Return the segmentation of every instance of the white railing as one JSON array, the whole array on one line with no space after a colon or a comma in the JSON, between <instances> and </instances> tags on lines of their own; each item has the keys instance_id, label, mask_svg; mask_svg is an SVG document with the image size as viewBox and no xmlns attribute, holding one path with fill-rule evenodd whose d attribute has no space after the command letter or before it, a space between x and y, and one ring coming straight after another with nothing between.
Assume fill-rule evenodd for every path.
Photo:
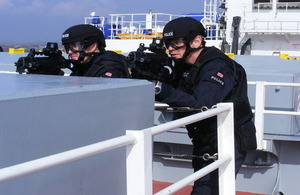
<instances>
[{"instance_id":1,"label":"white railing","mask_svg":"<svg viewBox=\"0 0 300 195\"><path fill-rule=\"evenodd\" d=\"M180 15L176 14L158 13L145 13L123 14L109 14L110 18L109 20L102 17L97 16L93 17L85 17L85 24L91 24L101 29L104 33L107 39L143 39L162 38L162 34L164 26L170 21L176 18L183 17L193 17L199 19L207 29L207 39L214 40L221 40L225 35L225 30L220 29L216 15L218 13L211 10L209 12L201 14L184 14Z\"/></svg>"},{"instance_id":2,"label":"white railing","mask_svg":"<svg viewBox=\"0 0 300 195\"><path fill-rule=\"evenodd\" d=\"M136 139L132 136L128 135L127 136L123 136L108 140L94 144L60 153L34 160L23 163L5 168L0 169L0 182L4 182L33 173L50 168L78 160L98 154L104 152L111 150L134 143Z\"/></svg>"},{"instance_id":3,"label":"white railing","mask_svg":"<svg viewBox=\"0 0 300 195\"><path fill-rule=\"evenodd\" d=\"M219 168L219 194L224 195L226 194L231 195L235 194L235 176L234 165L235 163L233 159L234 153L234 142L233 119L233 108L230 102L231 108L229 108L223 104L218 104L218 108L209 110L205 112L197 114L181 119L177 120L173 122L166 123L153 128L152 131L153 135L165 132L169 130L181 127L185 125L211 117L217 115L218 117L218 160L206 167L179 181L159 192L156 195L172 194L180 189L210 172L218 168Z\"/></svg>"},{"instance_id":4,"label":"white railing","mask_svg":"<svg viewBox=\"0 0 300 195\"><path fill-rule=\"evenodd\" d=\"M296 115L300 116L300 112L286 111L266 110L265 109L265 92L266 86L273 86L294 87L300 87L300 83L286 83L272 82L259 81L255 82L248 82L248 85L256 85L255 104L255 124L257 132L256 134L257 138L257 145L258 143L257 149L261 150L265 150L266 148L266 142L264 139L264 118L265 114L288 115Z\"/></svg>"},{"instance_id":5,"label":"white railing","mask_svg":"<svg viewBox=\"0 0 300 195\"><path fill-rule=\"evenodd\" d=\"M121 147L126 146L127 156L126 160L127 170L127 195L152 195L152 136L201 120L217 115L218 121L218 160L206 167L185 178L163 190L157 193L157 195L167 194L171 194L212 171L219 168L219 182L220 184L219 191L221 195L230 195L235 194L235 167L233 158L234 153L233 107L232 103L220 103L216 108L180 119L156 126L138 131L127 130L126 135L94 144L57 154L42 158L5 168L0 169L0 182L4 182L36 172L67 163L95 155Z\"/></svg>"},{"instance_id":6,"label":"white railing","mask_svg":"<svg viewBox=\"0 0 300 195\"><path fill-rule=\"evenodd\" d=\"M300 22L298 21L267 21L257 20L253 20L251 21L245 21L241 30L241 32L246 33L264 33L262 32L269 33L290 33L299 34L300 32Z\"/></svg>"}]
</instances>

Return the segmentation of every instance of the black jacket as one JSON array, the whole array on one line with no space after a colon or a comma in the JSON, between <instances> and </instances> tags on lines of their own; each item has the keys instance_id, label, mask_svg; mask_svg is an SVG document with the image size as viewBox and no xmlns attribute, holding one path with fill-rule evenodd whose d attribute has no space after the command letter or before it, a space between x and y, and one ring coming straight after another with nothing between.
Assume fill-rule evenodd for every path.
<instances>
[{"instance_id":1,"label":"black jacket","mask_svg":"<svg viewBox=\"0 0 300 195\"><path fill-rule=\"evenodd\" d=\"M252 121L253 116L247 95L247 84L246 73L242 66L232 60L215 47L205 47L197 59L195 64L191 65L185 64L175 64L175 71L177 70L176 80L169 84L163 83L161 93L156 96L156 100L169 104L171 106L182 107L201 108L204 106L210 108L220 102L233 102L234 104L235 134L238 139L242 151L254 150L256 147L255 127ZM217 125L216 116L205 120L188 125L187 128L189 135L192 139L194 144L202 146L215 144L216 148L216 131ZM193 113L180 113L175 116L182 117Z\"/></svg>"},{"instance_id":2,"label":"black jacket","mask_svg":"<svg viewBox=\"0 0 300 195\"><path fill-rule=\"evenodd\" d=\"M86 64L78 64L75 69L71 74L71 76L78 76L95 77L99 77L120 78L128 78L129 74L125 59L125 57L121 55L111 51L105 51L105 52L95 56L91 59L91 61Z\"/></svg>"}]
</instances>

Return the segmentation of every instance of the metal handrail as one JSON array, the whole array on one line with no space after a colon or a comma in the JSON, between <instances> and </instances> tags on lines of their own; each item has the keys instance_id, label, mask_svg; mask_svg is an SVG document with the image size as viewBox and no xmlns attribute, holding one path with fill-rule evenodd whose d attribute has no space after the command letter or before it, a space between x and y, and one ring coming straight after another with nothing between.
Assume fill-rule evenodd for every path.
<instances>
[{"instance_id":1,"label":"metal handrail","mask_svg":"<svg viewBox=\"0 0 300 195\"><path fill-rule=\"evenodd\" d=\"M300 83L288 83L272 82L258 81L254 82L249 81L247 85L256 85L255 108L254 113L255 111L254 122L255 120L257 143L257 149L260 150L265 150L266 148L266 142L264 139L264 118L265 114L288 115L299 116L300 116L300 112L292 111L287 111L269 110L265 109L265 90L266 86L274 86L295 87L300 87Z\"/></svg>"},{"instance_id":2,"label":"metal handrail","mask_svg":"<svg viewBox=\"0 0 300 195\"><path fill-rule=\"evenodd\" d=\"M75 149L56 154L34 160L23 163L16 165L0 169L0 182L4 182L24 176L40 171L54 167L71 162L85 158L104 152L111 150L128 145L134 143L135 139L132 135L126 135L122 136L97 143Z\"/></svg>"},{"instance_id":3,"label":"metal handrail","mask_svg":"<svg viewBox=\"0 0 300 195\"><path fill-rule=\"evenodd\" d=\"M252 21L246 21L243 25L241 32L245 33L250 32L254 32L252 33L259 32L274 32L281 33L279 32L295 33L299 33L300 31L300 22L298 21L266 21L258 20L254 20Z\"/></svg>"},{"instance_id":4,"label":"metal handrail","mask_svg":"<svg viewBox=\"0 0 300 195\"><path fill-rule=\"evenodd\" d=\"M182 186L186 186L188 185L199 178L200 178L208 174L212 171L218 169L221 165L230 161L234 158L233 157L229 155L226 155L226 156L208 165L204 168L192 174L173 184L169 186L155 194L156 195L162 195L171 194L175 192L176 192L182 188Z\"/></svg>"},{"instance_id":5,"label":"metal handrail","mask_svg":"<svg viewBox=\"0 0 300 195\"><path fill-rule=\"evenodd\" d=\"M213 40L221 40L224 36L224 29L220 29L217 20L215 13L208 12L201 14L180 14L154 13L145 13L123 14L109 14L110 19L105 19L107 18L97 16L91 17L85 17L85 24L90 24L94 25L104 31L108 30L109 32L107 39L144 39L161 38L163 26L173 19L180 17L197 17L205 19L209 19L210 22L206 23L204 20L203 24L206 26L207 32L207 38ZM92 19L99 19L99 23L94 24ZM151 15L151 20L148 16ZM104 28L109 28L105 30Z\"/></svg>"},{"instance_id":6,"label":"metal handrail","mask_svg":"<svg viewBox=\"0 0 300 195\"><path fill-rule=\"evenodd\" d=\"M198 121L217 115L218 117L218 160L202 169L188 176L155 194L155 195L159 195L172 194L177 191L181 189L189 184L206 175L219 167L219 172L222 173L219 177L219 194L223 195L227 194L230 195L235 193L235 185L234 162L233 158L234 154L234 143L233 110L233 103L220 103L217 108L208 110L207 111L196 114L163 124L151 128L152 135L156 135L167 131L176 128ZM225 116L230 118L227 118L225 123ZM228 104L232 106L224 106ZM232 131L227 131L230 129ZM232 115L228 114L231 113Z\"/></svg>"},{"instance_id":7,"label":"metal handrail","mask_svg":"<svg viewBox=\"0 0 300 195\"><path fill-rule=\"evenodd\" d=\"M225 106L217 109L213 109L207 110L207 111L192 115L179 119L166 123L158 125L158 126L151 127L152 133L152 135L157 135L167 131L187 125L198 121L203 120L216 115L219 113L222 113L228 111L229 108Z\"/></svg>"}]
</instances>

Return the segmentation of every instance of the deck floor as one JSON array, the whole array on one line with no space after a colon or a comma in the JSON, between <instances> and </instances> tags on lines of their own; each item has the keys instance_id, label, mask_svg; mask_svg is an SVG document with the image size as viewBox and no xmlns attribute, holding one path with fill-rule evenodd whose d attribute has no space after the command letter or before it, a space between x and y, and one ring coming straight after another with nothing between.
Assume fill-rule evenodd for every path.
<instances>
[{"instance_id":1,"label":"deck floor","mask_svg":"<svg viewBox=\"0 0 300 195\"><path fill-rule=\"evenodd\" d=\"M154 194L167 187L172 184L172 183L157 181L154 180L153 183L153 194ZM188 195L190 194L192 190L192 186L189 185L173 194L174 195ZM246 192L242 192L238 191L237 190L236 195L264 195L262 194L252 193Z\"/></svg>"}]
</instances>

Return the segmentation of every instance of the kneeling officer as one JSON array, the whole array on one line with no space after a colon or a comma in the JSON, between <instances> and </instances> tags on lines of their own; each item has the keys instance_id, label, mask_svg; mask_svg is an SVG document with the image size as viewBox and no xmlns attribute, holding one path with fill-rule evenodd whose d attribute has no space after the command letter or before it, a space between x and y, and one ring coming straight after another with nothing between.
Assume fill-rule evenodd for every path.
<instances>
[{"instance_id":1,"label":"kneeling officer","mask_svg":"<svg viewBox=\"0 0 300 195\"><path fill-rule=\"evenodd\" d=\"M120 78L128 78L129 76L128 70L126 66L125 57L112 51L106 51L105 49L106 45L104 36L101 30L91 25L87 24L79 24L81 25L76 25L69 28L62 34L61 40L64 47L69 56L69 58L74 66L72 71L71 76L101 77Z\"/></svg>"}]
</instances>

